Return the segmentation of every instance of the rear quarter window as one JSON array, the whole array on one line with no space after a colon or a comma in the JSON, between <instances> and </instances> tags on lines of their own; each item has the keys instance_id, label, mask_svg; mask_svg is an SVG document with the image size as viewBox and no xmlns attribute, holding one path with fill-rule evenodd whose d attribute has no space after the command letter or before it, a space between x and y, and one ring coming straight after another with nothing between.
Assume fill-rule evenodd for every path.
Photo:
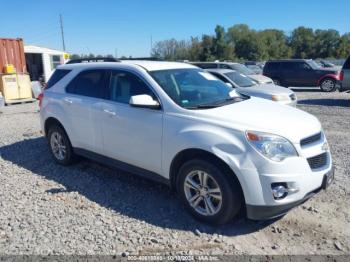
<instances>
[{"instance_id":1,"label":"rear quarter window","mask_svg":"<svg viewBox=\"0 0 350 262\"><path fill-rule=\"evenodd\" d=\"M62 69L56 69L52 75L47 83L46 88L47 89L51 88L54 85L68 74L72 70Z\"/></svg>"}]
</instances>

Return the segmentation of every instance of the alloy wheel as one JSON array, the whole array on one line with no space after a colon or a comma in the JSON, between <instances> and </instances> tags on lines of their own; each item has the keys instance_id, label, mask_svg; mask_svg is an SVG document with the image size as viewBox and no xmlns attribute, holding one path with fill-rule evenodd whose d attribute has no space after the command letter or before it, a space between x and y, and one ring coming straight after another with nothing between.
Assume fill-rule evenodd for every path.
<instances>
[{"instance_id":1,"label":"alloy wheel","mask_svg":"<svg viewBox=\"0 0 350 262\"><path fill-rule=\"evenodd\" d=\"M184 183L184 190L186 198L191 207L198 213L205 216L210 216L214 215L220 211L222 204L222 193L220 188L216 180L209 174L203 171L199 170L195 170L190 172L186 177Z\"/></svg>"},{"instance_id":2,"label":"alloy wheel","mask_svg":"<svg viewBox=\"0 0 350 262\"><path fill-rule=\"evenodd\" d=\"M65 159L66 155L66 146L63 137L60 133L56 132L54 132L51 134L50 143L53 154L57 159L61 161Z\"/></svg>"}]
</instances>

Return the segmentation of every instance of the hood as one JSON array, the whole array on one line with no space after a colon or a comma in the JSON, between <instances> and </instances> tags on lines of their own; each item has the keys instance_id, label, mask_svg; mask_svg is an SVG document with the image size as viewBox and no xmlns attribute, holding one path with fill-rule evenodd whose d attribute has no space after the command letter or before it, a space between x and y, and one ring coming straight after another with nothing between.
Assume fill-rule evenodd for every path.
<instances>
[{"instance_id":1,"label":"hood","mask_svg":"<svg viewBox=\"0 0 350 262\"><path fill-rule=\"evenodd\" d=\"M265 132L278 135L286 138L293 143L299 143L301 139L315 134L321 131L321 125L317 118L310 114L298 109L263 99L257 98L251 98L244 101L216 108L203 110L195 110L197 116L206 120L210 119L212 121L227 127L243 131L249 130L256 131Z\"/></svg>"},{"instance_id":2,"label":"hood","mask_svg":"<svg viewBox=\"0 0 350 262\"><path fill-rule=\"evenodd\" d=\"M272 79L263 75L255 74L251 74L253 75L249 75L247 76L261 84L272 83L273 83Z\"/></svg>"},{"instance_id":3,"label":"hood","mask_svg":"<svg viewBox=\"0 0 350 262\"><path fill-rule=\"evenodd\" d=\"M287 88L279 86L272 84L261 84L263 85L258 85L250 87L241 87L237 88L237 91L246 94L252 94L250 95L257 94L264 94L269 96L274 95L289 95L293 94L293 91Z\"/></svg>"}]
</instances>

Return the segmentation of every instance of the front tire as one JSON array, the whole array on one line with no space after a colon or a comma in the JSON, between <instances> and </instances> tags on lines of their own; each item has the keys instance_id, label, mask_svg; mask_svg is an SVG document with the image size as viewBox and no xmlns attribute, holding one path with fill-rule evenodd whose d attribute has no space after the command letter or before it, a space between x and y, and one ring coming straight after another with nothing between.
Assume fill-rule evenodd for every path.
<instances>
[{"instance_id":1,"label":"front tire","mask_svg":"<svg viewBox=\"0 0 350 262\"><path fill-rule=\"evenodd\" d=\"M334 92L336 89L336 81L334 79L330 78L326 78L322 80L320 84L320 87L323 92Z\"/></svg>"},{"instance_id":2,"label":"front tire","mask_svg":"<svg viewBox=\"0 0 350 262\"><path fill-rule=\"evenodd\" d=\"M220 224L225 224L234 218L239 212L241 208L243 200L241 193L240 187L234 178L229 179L221 169L216 165L200 159L195 159L187 162L181 167L178 176L177 187L179 195L189 212L197 219L206 223L219 225Z\"/></svg>"},{"instance_id":3,"label":"front tire","mask_svg":"<svg viewBox=\"0 0 350 262\"><path fill-rule=\"evenodd\" d=\"M50 150L51 153L55 161L59 164L64 165L68 165L73 163L76 159L76 157L74 153L69 139L66 133L63 129L63 128L58 125L54 125L49 128L48 135L48 139Z\"/></svg>"}]
</instances>

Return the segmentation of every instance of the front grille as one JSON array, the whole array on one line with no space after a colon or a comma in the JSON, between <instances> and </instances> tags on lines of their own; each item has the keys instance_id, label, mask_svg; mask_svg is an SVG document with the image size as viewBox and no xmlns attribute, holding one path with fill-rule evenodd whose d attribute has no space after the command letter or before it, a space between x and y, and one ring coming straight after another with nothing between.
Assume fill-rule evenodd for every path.
<instances>
[{"instance_id":1,"label":"front grille","mask_svg":"<svg viewBox=\"0 0 350 262\"><path fill-rule=\"evenodd\" d=\"M313 135L309 137L305 138L300 141L300 145L303 146L316 142L320 140L321 140L321 131L320 133Z\"/></svg>"},{"instance_id":2,"label":"front grille","mask_svg":"<svg viewBox=\"0 0 350 262\"><path fill-rule=\"evenodd\" d=\"M328 156L327 152L325 152L321 154L307 159L308 162L311 169L316 169L324 167L327 163Z\"/></svg>"}]
</instances>

